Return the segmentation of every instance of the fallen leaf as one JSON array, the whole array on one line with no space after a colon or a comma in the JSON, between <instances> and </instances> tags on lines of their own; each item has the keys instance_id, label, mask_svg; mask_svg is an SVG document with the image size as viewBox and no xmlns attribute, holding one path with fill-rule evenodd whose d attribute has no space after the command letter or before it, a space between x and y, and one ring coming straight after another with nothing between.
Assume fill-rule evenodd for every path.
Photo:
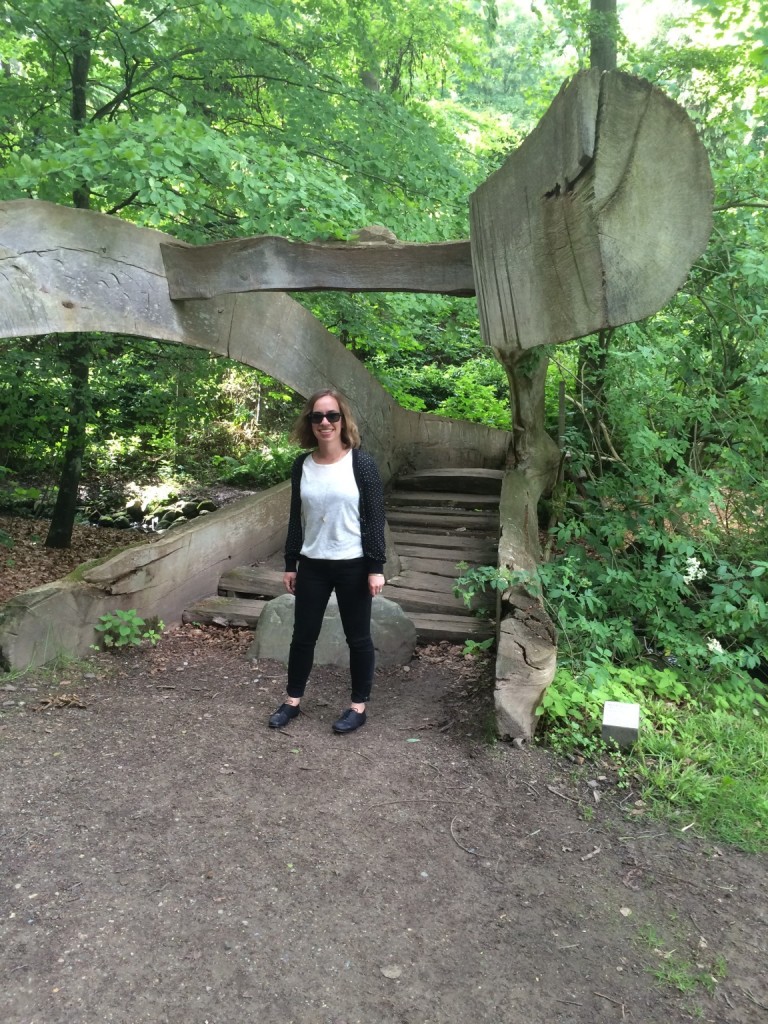
<instances>
[{"instance_id":1,"label":"fallen leaf","mask_svg":"<svg viewBox=\"0 0 768 1024\"><path fill-rule=\"evenodd\" d=\"M626 907L622 907L620 910L620 914L625 917L631 916L633 912L630 908Z\"/></svg>"}]
</instances>

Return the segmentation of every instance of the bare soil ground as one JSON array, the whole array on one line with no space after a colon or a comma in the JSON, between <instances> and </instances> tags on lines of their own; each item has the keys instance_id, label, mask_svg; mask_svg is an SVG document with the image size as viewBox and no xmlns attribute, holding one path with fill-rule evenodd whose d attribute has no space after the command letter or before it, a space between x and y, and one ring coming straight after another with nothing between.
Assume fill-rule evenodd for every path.
<instances>
[{"instance_id":1,"label":"bare soil ground","mask_svg":"<svg viewBox=\"0 0 768 1024\"><path fill-rule=\"evenodd\" d=\"M316 670L302 716L285 731L268 731L265 720L281 698L281 666L246 661L248 632L184 628L166 635L157 648L95 657L91 662L3 681L0 886L2 899L0 990L5 1024L89 1024L96 1021L201 1024L534 1022L750 1022L768 1019L766 963L766 858L740 854L647 820L631 791L620 789L599 767L561 761L541 749L489 744L486 733L490 710L488 664L464 659L454 647L423 648L409 667L380 674L368 724L347 738L333 735L329 725L347 702L346 681L338 670Z\"/></svg>"},{"instance_id":2,"label":"bare soil ground","mask_svg":"<svg viewBox=\"0 0 768 1024\"><path fill-rule=\"evenodd\" d=\"M748 1024L768 1020L766 901L768 857L749 856L651 821L632 790L620 787L606 765L574 764L535 746L521 749L491 742L491 667L446 645L421 648L410 666L379 674L367 726L347 737L335 736L329 727L349 698L344 672L316 670L300 716L286 731L270 731L265 720L281 699L284 671L275 663L247 661L248 631L185 627L165 634L158 647L95 656L87 662L0 678L0 1007L3 1024L291 1024L460 1024L478 1021L509 1024L669 1024L688 1020Z\"/></svg>"}]
</instances>

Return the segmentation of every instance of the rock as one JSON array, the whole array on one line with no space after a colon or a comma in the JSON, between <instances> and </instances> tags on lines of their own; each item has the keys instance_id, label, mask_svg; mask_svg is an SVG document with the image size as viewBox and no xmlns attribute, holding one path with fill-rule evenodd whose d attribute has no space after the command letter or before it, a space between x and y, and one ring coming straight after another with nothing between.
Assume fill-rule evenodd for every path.
<instances>
[{"instance_id":1,"label":"rock","mask_svg":"<svg viewBox=\"0 0 768 1024\"><path fill-rule=\"evenodd\" d=\"M198 514L199 513L216 511L217 506L211 499L205 499L197 503Z\"/></svg>"},{"instance_id":2,"label":"rock","mask_svg":"<svg viewBox=\"0 0 768 1024\"><path fill-rule=\"evenodd\" d=\"M139 522L143 520L145 512L145 510L140 499L137 499L126 505L122 515L127 516L132 522Z\"/></svg>"},{"instance_id":3,"label":"rock","mask_svg":"<svg viewBox=\"0 0 768 1024\"><path fill-rule=\"evenodd\" d=\"M187 519L194 519L198 514L198 504L191 501L182 503L180 510L183 516Z\"/></svg>"},{"instance_id":4,"label":"rock","mask_svg":"<svg viewBox=\"0 0 768 1024\"><path fill-rule=\"evenodd\" d=\"M414 625L397 604L385 598L378 597L373 600L372 613L372 633L378 666L382 669L405 664L411 659L416 643L416 630ZM268 602L259 618L254 637L248 652L249 659L268 659L287 664L289 649L293 628L295 598L288 593ZM333 594L325 614L315 653L315 663L319 665L334 665L347 668L349 662L349 652L343 632L336 598Z\"/></svg>"}]
</instances>

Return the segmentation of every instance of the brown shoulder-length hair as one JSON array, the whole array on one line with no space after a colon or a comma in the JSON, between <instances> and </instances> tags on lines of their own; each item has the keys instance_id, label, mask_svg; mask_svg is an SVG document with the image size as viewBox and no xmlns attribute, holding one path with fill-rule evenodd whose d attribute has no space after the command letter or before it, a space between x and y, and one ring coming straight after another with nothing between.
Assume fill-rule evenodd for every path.
<instances>
[{"instance_id":1,"label":"brown shoulder-length hair","mask_svg":"<svg viewBox=\"0 0 768 1024\"><path fill-rule=\"evenodd\" d=\"M342 415L341 426L341 440L345 447L352 448L359 448L361 444L359 431L348 402L345 396L335 389L321 389L308 398L293 429L291 437L303 448L310 449L317 447L317 439L314 434L308 415L313 411L315 403L321 398L327 396L335 399Z\"/></svg>"}]
</instances>

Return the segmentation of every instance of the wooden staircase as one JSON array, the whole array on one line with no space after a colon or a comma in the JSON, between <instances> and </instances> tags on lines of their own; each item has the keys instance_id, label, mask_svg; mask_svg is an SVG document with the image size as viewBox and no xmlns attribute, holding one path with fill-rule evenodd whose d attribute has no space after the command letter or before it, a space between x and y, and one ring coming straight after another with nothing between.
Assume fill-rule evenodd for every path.
<instances>
[{"instance_id":1,"label":"wooden staircase","mask_svg":"<svg viewBox=\"0 0 768 1024\"><path fill-rule=\"evenodd\" d=\"M461 573L456 564L462 561L470 566L496 563L502 471L480 469L443 469L416 472L400 476L387 496L387 518L401 563L401 574L388 578L384 596L398 603L415 624L419 641L482 639L495 635L494 621L474 615L473 611L484 607L493 613L493 597L475 601L472 611L452 592L454 579ZM234 568L221 576L218 595L198 601L185 610L184 621L254 627L266 601L284 593L282 559L279 551L264 564Z\"/></svg>"}]
</instances>

